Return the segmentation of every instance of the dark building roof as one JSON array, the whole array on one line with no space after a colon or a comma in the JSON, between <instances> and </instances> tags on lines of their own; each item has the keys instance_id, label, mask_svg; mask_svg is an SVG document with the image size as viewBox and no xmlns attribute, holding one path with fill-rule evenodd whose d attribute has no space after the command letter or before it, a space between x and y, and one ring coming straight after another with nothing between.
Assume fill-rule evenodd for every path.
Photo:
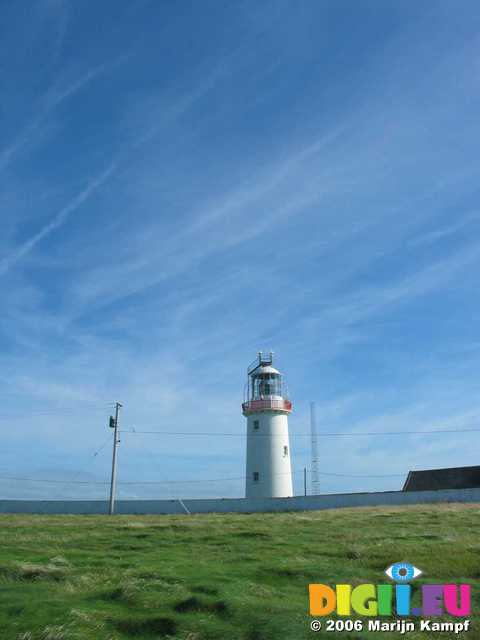
<instances>
[{"instance_id":1,"label":"dark building roof","mask_svg":"<svg viewBox=\"0 0 480 640\"><path fill-rule=\"evenodd\" d=\"M403 491L416 491L429 490L452 489L475 488L480 487L480 466L471 466L469 467L464 467L437 469L414 471L410 471L403 487Z\"/></svg>"}]
</instances>

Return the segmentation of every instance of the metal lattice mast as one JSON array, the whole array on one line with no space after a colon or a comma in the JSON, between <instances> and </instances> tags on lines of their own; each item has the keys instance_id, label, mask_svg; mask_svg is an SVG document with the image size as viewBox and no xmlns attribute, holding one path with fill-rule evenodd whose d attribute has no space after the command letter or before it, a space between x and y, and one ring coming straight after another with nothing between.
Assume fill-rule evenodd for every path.
<instances>
[{"instance_id":1,"label":"metal lattice mast","mask_svg":"<svg viewBox=\"0 0 480 640\"><path fill-rule=\"evenodd\" d=\"M315 403L311 401L310 406L311 438L311 494L316 496L319 492L318 455L318 443L316 419L316 410Z\"/></svg>"}]
</instances>

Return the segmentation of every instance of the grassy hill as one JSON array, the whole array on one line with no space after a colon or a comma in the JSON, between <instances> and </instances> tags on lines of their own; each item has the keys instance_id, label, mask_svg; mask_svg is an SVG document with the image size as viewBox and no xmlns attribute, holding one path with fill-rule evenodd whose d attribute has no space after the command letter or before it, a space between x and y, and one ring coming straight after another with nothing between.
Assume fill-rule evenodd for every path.
<instances>
[{"instance_id":1,"label":"grassy hill","mask_svg":"<svg viewBox=\"0 0 480 640\"><path fill-rule=\"evenodd\" d=\"M406 636L365 632L315 633L309 630L308 582L339 583L387 582L383 570L395 561L408 560L425 572L417 582L469 582L474 588L472 631L461 637L480 638L480 617L478 613L480 566L480 505L423 505L414 507L370 508L281 514L162 516L0 516L0 636L2 640L106 640L173 637L188 640L272 640L337 637L352 640L368 638L459 638L452 634L413 633Z\"/></svg>"}]
</instances>

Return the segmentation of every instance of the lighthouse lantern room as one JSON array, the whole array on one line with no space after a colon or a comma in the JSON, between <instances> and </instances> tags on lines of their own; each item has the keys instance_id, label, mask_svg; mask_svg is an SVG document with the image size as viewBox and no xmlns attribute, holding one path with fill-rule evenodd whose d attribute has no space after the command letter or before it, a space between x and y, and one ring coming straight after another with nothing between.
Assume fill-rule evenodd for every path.
<instances>
[{"instance_id":1,"label":"lighthouse lantern room","mask_svg":"<svg viewBox=\"0 0 480 640\"><path fill-rule=\"evenodd\" d=\"M289 497L293 496L288 425L288 415L292 409L282 374L273 366L273 352L266 355L259 351L257 360L248 368L244 402L242 406L243 412L247 419L246 491L246 498L281 497Z\"/></svg>"}]
</instances>

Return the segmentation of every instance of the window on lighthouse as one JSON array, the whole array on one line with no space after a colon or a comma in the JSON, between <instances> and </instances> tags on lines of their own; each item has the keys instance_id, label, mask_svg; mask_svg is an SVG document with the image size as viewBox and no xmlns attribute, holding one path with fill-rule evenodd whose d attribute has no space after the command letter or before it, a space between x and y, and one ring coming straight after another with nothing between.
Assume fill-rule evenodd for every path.
<instances>
[{"instance_id":1,"label":"window on lighthouse","mask_svg":"<svg viewBox=\"0 0 480 640\"><path fill-rule=\"evenodd\" d=\"M288 446L284 446L283 449L283 456L286 457L288 456Z\"/></svg>"},{"instance_id":2,"label":"window on lighthouse","mask_svg":"<svg viewBox=\"0 0 480 640\"><path fill-rule=\"evenodd\" d=\"M269 397L273 395L282 395L282 380L280 375L275 373L261 373L256 375L252 379L252 388L251 386L252 399L262 399L265 397Z\"/></svg>"},{"instance_id":3,"label":"window on lighthouse","mask_svg":"<svg viewBox=\"0 0 480 640\"><path fill-rule=\"evenodd\" d=\"M254 430L258 430L259 428L259 420L254 420L253 423L253 428Z\"/></svg>"},{"instance_id":4,"label":"window on lighthouse","mask_svg":"<svg viewBox=\"0 0 480 640\"><path fill-rule=\"evenodd\" d=\"M259 472L253 472L253 480L254 482L258 482L259 480Z\"/></svg>"}]
</instances>

